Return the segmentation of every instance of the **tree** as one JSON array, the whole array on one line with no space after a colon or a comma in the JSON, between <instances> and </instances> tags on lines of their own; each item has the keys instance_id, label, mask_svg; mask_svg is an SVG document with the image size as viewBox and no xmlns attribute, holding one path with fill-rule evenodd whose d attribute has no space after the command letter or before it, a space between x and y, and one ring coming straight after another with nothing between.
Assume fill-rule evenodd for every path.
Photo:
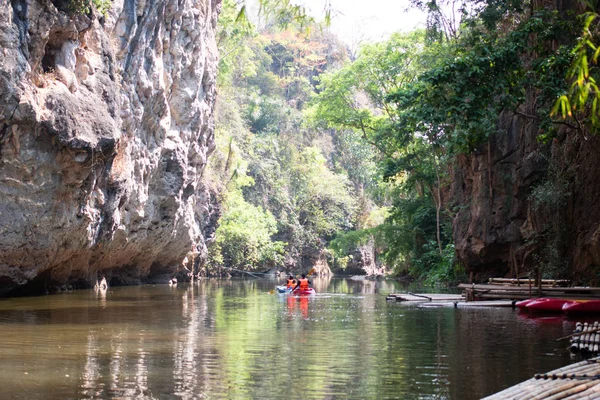
<instances>
[{"instance_id":1,"label":"tree","mask_svg":"<svg viewBox=\"0 0 600 400\"><path fill-rule=\"evenodd\" d=\"M440 170L440 159L443 155L439 143L440 129L433 126L426 129L406 128L402 126L409 121L405 112L398 105L392 95L407 88L436 56L431 47L426 48L424 32L416 32L409 34L395 34L386 42L365 46L356 61L337 72L324 76L321 81L320 92L315 101L313 116L327 127L348 130L359 133L363 139L381 152L380 160L386 179L398 182L397 176L406 175L402 185L421 196L425 196L434 202L436 209L436 239L440 256L443 251L441 227L441 213L442 203L441 194L442 178Z\"/></svg>"}]
</instances>

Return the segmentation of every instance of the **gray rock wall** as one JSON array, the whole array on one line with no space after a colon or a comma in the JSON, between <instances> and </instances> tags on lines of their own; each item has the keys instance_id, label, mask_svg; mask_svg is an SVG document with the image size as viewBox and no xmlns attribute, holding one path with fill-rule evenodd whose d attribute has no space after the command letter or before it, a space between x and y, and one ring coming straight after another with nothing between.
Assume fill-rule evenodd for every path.
<instances>
[{"instance_id":1,"label":"gray rock wall","mask_svg":"<svg viewBox=\"0 0 600 400\"><path fill-rule=\"evenodd\" d=\"M50 291L57 286L75 282L83 286L90 285L104 275L115 284L165 280L199 257L200 265L206 256L206 241L212 239L219 210L215 195L202 183L202 173L213 146L213 111L217 62L215 32L220 0L115 0L107 16L92 14L74 15L69 1L0 0L0 294Z\"/></svg>"}]
</instances>

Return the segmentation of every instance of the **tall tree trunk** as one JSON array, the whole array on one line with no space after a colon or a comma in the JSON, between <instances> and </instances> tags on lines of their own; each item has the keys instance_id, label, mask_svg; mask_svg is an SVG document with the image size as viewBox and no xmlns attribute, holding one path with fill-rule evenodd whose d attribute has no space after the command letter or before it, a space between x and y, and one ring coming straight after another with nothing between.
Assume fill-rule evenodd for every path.
<instances>
[{"instance_id":1,"label":"tall tree trunk","mask_svg":"<svg viewBox=\"0 0 600 400\"><path fill-rule=\"evenodd\" d=\"M436 154L434 154L434 162L436 177L436 192L437 196L436 207L436 234L439 252L442 257L443 252L441 240L441 224L440 220L441 208L441 185L438 165L437 158Z\"/></svg>"}]
</instances>

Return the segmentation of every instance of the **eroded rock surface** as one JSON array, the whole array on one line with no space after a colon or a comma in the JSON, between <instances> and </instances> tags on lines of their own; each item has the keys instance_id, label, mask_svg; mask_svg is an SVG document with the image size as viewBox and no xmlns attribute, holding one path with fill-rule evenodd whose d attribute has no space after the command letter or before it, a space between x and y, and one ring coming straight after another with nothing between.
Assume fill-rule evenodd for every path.
<instances>
[{"instance_id":1,"label":"eroded rock surface","mask_svg":"<svg viewBox=\"0 0 600 400\"><path fill-rule=\"evenodd\" d=\"M0 294L49 291L68 282L90 287L102 275L114 283L133 283L166 279L182 269L206 258L206 239L213 236L219 208L214 195L202 182L202 173L214 145L212 111L215 98L215 79L218 55L214 38L220 0L115 1L107 16L74 14L69 8L70 2L25 0L0 1Z\"/></svg>"},{"instance_id":2,"label":"eroded rock surface","mask_svg":"<svg viewBox=\"0 0 600 400\"><path fill-rule=\"evenodd\" d=\"M600 209L597 204L600 197L600 171L598 167L599 137L564 127L551 142L545 144L538 141L539 129L536 121L508 113L500 117L499 133L473 153L460 157L452 178L452 199L456 212L453 225L457 257L477 281L485 281L489 277L536 276L538 267L543 276L572 279L575 284L600 284L596 267L600 264Z\"/></svg>"}]
</instances>

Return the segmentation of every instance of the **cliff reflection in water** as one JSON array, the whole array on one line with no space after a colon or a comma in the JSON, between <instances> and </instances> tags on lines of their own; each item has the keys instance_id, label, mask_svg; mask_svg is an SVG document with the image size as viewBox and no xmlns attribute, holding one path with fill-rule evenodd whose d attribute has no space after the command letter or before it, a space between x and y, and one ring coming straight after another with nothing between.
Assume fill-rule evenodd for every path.
<instances>
[{"instance_id":1,"label":"cliff reflection in water","mask_svg":"<svg viewBox=\"0 0 600 400\"><path fill-rule=\"evenodd\" d=\"M399 398L427 397L468 399L481 397L528 378L537 372L550 370L570 362L567 355L553 341L571 330L572 322L564 320L545 326L520 317L512 310L465 310L450 308L420 308L385 301L385 293L401 290L392 282L314 279L317 296L303 297L269 294L277 281L203 281L193 285L110 288L106 294L82 291L52 296L0 300L0 399L132 398L155 399L198 398ZM303 385L304 391L289 391Z\"/></svg>"}]
</instances>

